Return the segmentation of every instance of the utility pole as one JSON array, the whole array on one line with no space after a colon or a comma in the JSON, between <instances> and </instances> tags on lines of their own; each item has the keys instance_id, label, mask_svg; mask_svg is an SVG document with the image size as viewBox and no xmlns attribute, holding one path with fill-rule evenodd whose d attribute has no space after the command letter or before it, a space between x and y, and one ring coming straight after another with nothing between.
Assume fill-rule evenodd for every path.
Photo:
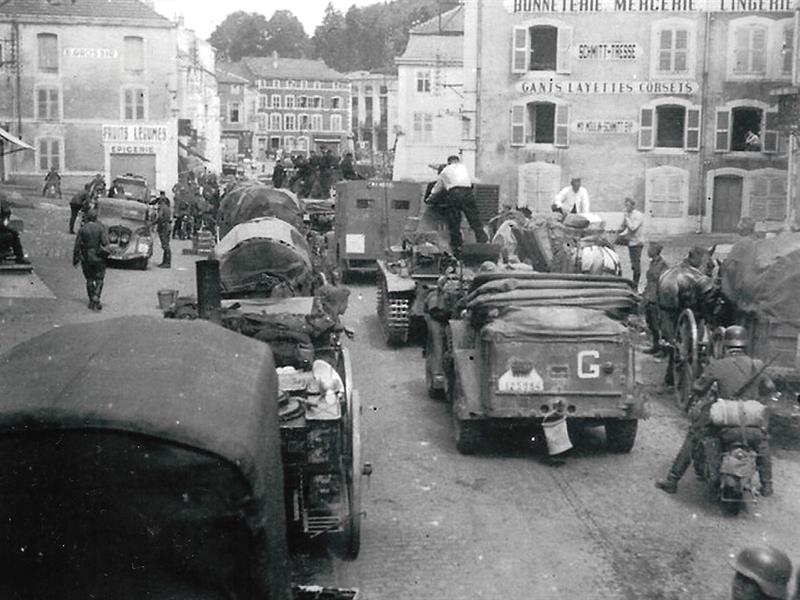
<instances>
[{"instance_id":1,"label":"utility pole","mask_svg":"<svg viewBox=\"0 0 800 600\"><path fill-rule=\"evenodd\" d=\"M16 114L16 129L17 137L22 138L21 97L20 89L21 85L21 67L20 52L21 48L20 39L20 29L17 14L17 7L16 0L0 0L0 9L7 6L11 16L11 46L12 58L10 62L13 69L15 82L13 88L13 96L12 100L13 110Z\"/></svg>"}]
</instances>

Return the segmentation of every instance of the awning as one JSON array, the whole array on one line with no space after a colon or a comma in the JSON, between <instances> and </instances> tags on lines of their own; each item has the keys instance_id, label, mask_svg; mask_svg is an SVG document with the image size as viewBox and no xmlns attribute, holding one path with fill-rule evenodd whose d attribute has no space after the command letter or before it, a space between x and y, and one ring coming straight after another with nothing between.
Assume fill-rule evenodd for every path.
<instances>
[{"instance_id":1,"label":"awning","mask_svg":"<svg viewBox=\"0 0 800 600\"><path fill-rule=\"evenodd\" d=\"M209 160L192 148L180 141L177 142L180 148L186 151L189 156L194 156L198 158L204 162L210 162Z\"/></svg>"},{"instance_id":2,"label":"awning","mask_svg":"<svg viewBox=\"0 0 800 600\"><path fill-rule=\"evenodd\" d=\"M8 154L20 151L27 150L34 150L34 148L20 139L12 135L4 129L0 127L0 138L15 146L19 146L15 149L3 152L2 155Z\"/></svg>"},{"instance_id":3,"label":"awning","mask_svg":"<svg viewBox=\"0 0 800 600\"><path fill-rule=\"evenodd\" d=\"M313 138L315 142L330 143L339 143L342 141L340 138L320 137L314 136L314 138Z\"/></svg>"}]
</instances>

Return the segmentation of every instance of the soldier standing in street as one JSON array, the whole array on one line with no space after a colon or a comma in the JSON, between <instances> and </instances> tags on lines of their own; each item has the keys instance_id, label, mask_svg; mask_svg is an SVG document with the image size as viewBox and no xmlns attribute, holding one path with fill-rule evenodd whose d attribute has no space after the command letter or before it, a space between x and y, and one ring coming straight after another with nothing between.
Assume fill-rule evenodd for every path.
<instances>
[{"instance_id":1,"label":"soldier standing in street","mask_svg":"<svg viewBox=\"0 0 800 600\"><path fill-rule=\"evenodd\" d=\"M70 211L71 211L69 223L69 233L74 235L74 226L78 216L85 206L88 206L90 199L90 184L86 183L82 191L74 195L70 200Z\"/></svg>"},{"instance_id":2,"label":"soldier standing in street","mask_svg":"<svg viewBox=\"0 0 800 600\"><path fill-rule=\"evenodd\" d=\"M86 223L80 228L76 237L73 253L73 266L77 267L80 263L86 282L86 289L89 300L88 309L98 311L102 310L100 299L103 288L106 268L106 259L109 254L109 241L105 227L97 221L97 212L91 208L86 214Z\"/></svg>"},{"instance_id":3,"label":"soldier standing in street","mask_svg":"<svg viewBox=\"0 0 800 600\"><path fill-rule=\"evenodd\" d=\"M158 198L158 210L156 223L163 254L162 261L158 266L160 268L171 268L171 251L170 247L172 212L170 206L170 202L164 191L161 191Z\"/></svg>"}]
</instances>

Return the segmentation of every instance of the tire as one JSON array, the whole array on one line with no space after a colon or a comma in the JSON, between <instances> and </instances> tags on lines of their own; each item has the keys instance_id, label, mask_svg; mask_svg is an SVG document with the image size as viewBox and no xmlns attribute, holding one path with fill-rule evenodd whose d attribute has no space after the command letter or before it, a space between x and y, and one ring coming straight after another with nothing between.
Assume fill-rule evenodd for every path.
<instances>
[{"instance_id":1,"label":"tire","mask_svg":"<svg viewBox=\"0 0 800 600\"><path fill-rule=\"evenodd\" d=\"M434 387L433 366L433 353L431 347L432 346L429 335L425 335L425 376L427 393L429 398L433 400L442 400L446 394L444 389Z\"/></svg>"},{"instance_id":2,"label":"tire","mask_svg":"<svg viewBox=\"0 0 800 600\"><path fill-rule=\"evenodd\" d=\"M455 442L457 450L464 455L469 455L473 454L480 448L481 442L481 437L480 424L474 421L460 419L456 413L455 407L453 407L452 414L452 422Z\"/></svg>"},{"instance_id":3,"label":"tire","mask_svg":"<svg viewBox=\"0 0 800 600\"><path fill-rule=\"evenodd\" d=\"M721 502L723 513L734 517L740 513L743 503L741 490L726 486L721 493L721 497L729 498L729 500Z\"/></svg>"},{"instance_id":4,"label":"tire","mask_svg":"<svg viewBox=\"0 0 800 600\"><path fill-rule=\"evenodd\" d=\"M607 443L607 448L610 452L617 453L629 453L634 446L637 433L638 424L638 420L632 419L615 419L605 421L605 427Z\"/></svg>"},{"instance_id":5,"label":"tire","mask_svg":"<svg viewBox=\"0 0 800 600\"><path fill-rule=\"evenodd\" d=\"M360 549L361 521L362 515L361 510L361 481L362 473L360 428L361 412L360 396L357 390L353 390L349 397L348 426L350 454L347 467L347 479L346 484L348 513L343 534L344 559L352 560L358 557Z\"/></svg>"},{"instance_id":6,"label":"tire","mask_svg":"<svg viewBox=\"0 0 800 600\"><path fill-rule=\"evenodd\" d=\"M149 259L147 258L142 258L137 260L135 267L136 268L140 270L147 270L148 266Z\"/></svg>"}]
</instances>

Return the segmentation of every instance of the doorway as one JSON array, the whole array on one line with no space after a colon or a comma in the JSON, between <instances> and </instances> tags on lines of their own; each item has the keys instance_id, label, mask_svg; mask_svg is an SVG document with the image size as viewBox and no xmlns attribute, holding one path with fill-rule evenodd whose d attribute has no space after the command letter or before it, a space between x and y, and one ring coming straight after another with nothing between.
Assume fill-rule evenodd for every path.
<instances>
[{"instance_id":1,"label":"doorway","mask_svg":"<svg viewBox=\"0 0 800 600\"><path fill-rule=\"evenodd\" d=\"M736 175L718 175L714 179L712 214L712 232L727 233L735 231L741 217L743 185L743 177Z\"/></svg>"}]
</instances>

